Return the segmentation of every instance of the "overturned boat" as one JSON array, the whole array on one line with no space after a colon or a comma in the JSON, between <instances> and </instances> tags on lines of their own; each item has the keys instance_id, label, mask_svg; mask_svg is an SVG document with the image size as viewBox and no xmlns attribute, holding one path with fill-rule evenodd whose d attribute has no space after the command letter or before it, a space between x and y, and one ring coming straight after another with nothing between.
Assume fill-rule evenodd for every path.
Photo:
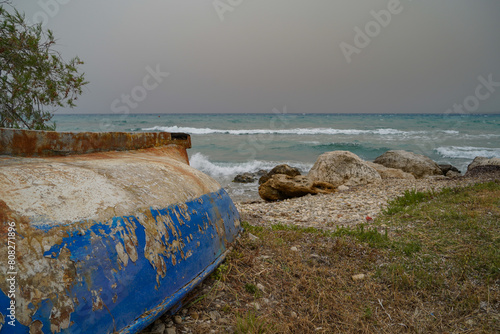
<instances>
[{"instance_id":1,"label":"overturned boat","mask_svg":"<svg viewBox=\"0 0 500 334\"><path fill-rule=\"evenodd\" d=\"M189 135L172 133L70 133L0 129L0 325L0 332L10 333L135 333L144 328L166 311L178 309L186 295L221 263L241 228L237 210L228 195L214 179L189 166L186 149L191 147Z\"/></svg>"}]
</instances>

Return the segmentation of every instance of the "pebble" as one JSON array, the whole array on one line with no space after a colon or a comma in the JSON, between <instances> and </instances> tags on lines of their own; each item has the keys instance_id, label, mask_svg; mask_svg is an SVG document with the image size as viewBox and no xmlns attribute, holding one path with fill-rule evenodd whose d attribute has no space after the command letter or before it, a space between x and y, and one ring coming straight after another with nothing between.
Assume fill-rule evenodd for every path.
<instances>
[{"instance_id":1,"label":"pebble","mask_svg":"<svg viewBox=\"0 0 500 334\"><path fill-rule=\"evenodd\" d=\"M191 311L190 316L193 320L198 320L199 318L199 314L196 312L192 312Z\"/></svg>"},{"instance_id":2,"label":"pebble","mask_svg":"<svg viewBox=\"0 0 500 334\"><path fill-rule=\"evenodd\" d=\"M220 314L216 311L211 311L210 313L209 311L209 315L211 319L211 320L216 321L220 318Z\"/></svg>"},{"instance_id":3,"label":"pebble","mask_svg":"<svg viewBox=\"0 0 500 334\"><path fill-rule=\"evenodd\" d=\"M260 238L256 236L251 233L248 234L248 235L250 239L250 240L255 241L260 240Z\"/></svg>"},{"instance_id":4,"label":"pebble","mask_svg":"<svg viewBox=\"0 0 500 334\"><path fill-rule=\"evenodd\" d=\"M255 308L256 311L259 311L261 307L259 303L255 302L250 302L252 303L247 304L251 307Z\"/></svg>"},{"instance_id":5,"label":"pebble","mask_svg":"<svg viewBox=\"0 0 500 334\"><path fill-rule=\"evenodd\" d=\"M297 252L298 250L298 248L294 246L289 249L292 251Z\"/></svg>"},{"instance_id":6,"label":"pebble","mask_svg":"<svg viewBox=\"0 0 500 334\"><path fill-rule=\"evenodd\" d=\"M151 329L151 333L159 334L163 334L165 330L166 326L163 322L157 323L155 321L155 324L152 330Z\"/></svg>"},{"instance_id":7,"label":"pebble","mask_svg":"<svg viewBox=\"0 0 500 334\"><path fill-rule=\"evenodd\" d=\"M180 324L182 323L182 319L181 316L177 315L173 318L175 324Z\"/></svg>"},{"instance_id":8,"label":"pebble","mask_svg":"<svg viewBox=\"0 0 500 334\"><path fill-rule=\"evenodd\" d=\"M174 327L168 327L166 330L166 334L176 334L176 328Z\"/></svg>"},{"instance_id":9,"label":"pebble","mask_svg":"<svg viewBox=\"0 0 500 334\"><path fill-rule=\"evenodd\" d=\"M358 281L363 280L367 277L366 276L365 274L356 274L358 275L353 275L352 278L354 281Z\"/></svg>"}]
</instances>

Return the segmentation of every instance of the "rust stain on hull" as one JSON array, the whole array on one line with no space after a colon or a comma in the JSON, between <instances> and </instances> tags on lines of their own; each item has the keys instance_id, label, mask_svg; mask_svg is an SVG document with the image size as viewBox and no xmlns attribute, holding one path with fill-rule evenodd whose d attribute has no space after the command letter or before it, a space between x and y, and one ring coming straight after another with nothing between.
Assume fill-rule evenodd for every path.
<instances>
[{"instance_id":1,"label":"rust stain on hull","mask_svg":"<svg viewBox=\"0 0 500 334\"><path fill-rule=\"evenodd\" d=\"M179 133L168 133L164 132L154 133L137 133L115 132L102 133L96 132L84 132L80 133L24 130L8 129L0 128L0 155L20 156L29 157L57 156L64 155L85 154L97 152L133 150L172 145L176 145L187 149L191 147L191 140L189 134Z\"/></svg>"}]
</instances>

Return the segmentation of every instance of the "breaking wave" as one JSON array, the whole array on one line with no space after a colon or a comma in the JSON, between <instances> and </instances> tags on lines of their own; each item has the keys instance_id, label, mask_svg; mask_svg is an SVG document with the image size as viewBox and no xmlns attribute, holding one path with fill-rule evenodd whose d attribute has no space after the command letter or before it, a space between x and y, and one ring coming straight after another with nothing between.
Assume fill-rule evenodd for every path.
<instances>
[{"instance_id":1,"label":"breaking wave","mask_svg":"<svg viewBox=\"0 0 500 334\"><path fill-rule=\"evenodd\" d=\"M425 131L405 131L388 128L375 129L371 130L351 129L318 128L305 128L283 129L223 129L203 128L187 127L171 126L167 127L163 126L157 126L150 128L144 128L141 130L148 131L181 132L197 135L216 134L245 135L267 134L290 135L334 135L338 134L351 135L369 134L376 135L406 135L425 134ZM458 134L458 131L451 130L447 130L443 133L450 134Z\"/></svg>"},{"instance_id":2,"label":"breaking wave","mask_svg":"<svg viewBox=\"0 0 500 334\"><path fill-rule=\"evenodd\" d=\"M291 166L296 167L303 173L307 173L313 165L311 164L296 162L280 162L256 160L241 163L227 162L214 162L210 161L209 157L200 153L196 153L189 159L191 166L215 178L227 178L234 177L235 175L247 172L252 173L256 172L262 169L265 170L269 170L280 164L287 164Z\"/></svg>"},{"instance_id":3,"label":"breaking wave","mask_svg":"<svg viewBox=\"0 0 500 334\"><path fill-rule=\"evenodd\" d=\"M440 147L435 150L443 157L450 158L473 159L478 156L481 156L489 158L500 158L500 148L471 147L467 146L462 147L458 146L448 146L444 147Z\"/></svg>"}]
</instances>

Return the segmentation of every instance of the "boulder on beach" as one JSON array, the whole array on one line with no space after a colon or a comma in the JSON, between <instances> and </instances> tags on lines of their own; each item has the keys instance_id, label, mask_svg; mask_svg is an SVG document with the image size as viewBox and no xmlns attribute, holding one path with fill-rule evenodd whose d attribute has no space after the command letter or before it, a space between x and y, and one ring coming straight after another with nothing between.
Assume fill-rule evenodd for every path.
<instances>
[{"instance_id":1,"label":"boulder on beach","mask_svg":"<svg viewBox=\"0 0 500 334\"><path fill-rule=\"evenodd\" d=\"M465 176L470 177L478 177L487 176L491 177L500 178L500 158L496 158L476 157L468 167Z\"/></svg>"},{"instance_id":2,"label":"boulder on beach","mask_svg":"<svg viewBox=\"0 0 500 334\"><path fill-rule=\"evenodd\" d=\"M374 163L380 164L386 167L400 169L405 172L413 174L417 178L423 178L428 176L443 175L443 174L437 163L426 156L402 150L392 150L386 152L374 160Z\"/></svg>"},{"instance_id":3,"label":"boulder on beach","mask_svg":"<svg viewBox=\"0 0 500 334\"><path fill-rule=\"evenodd\" d=\"M252 172L254 173L248 172L244 172L246 173L236 175L232 182L239 183L250 183L254 182L260 177L267 174L267 171L263 170L259 170L256 172Z\"/></svg>"},{"instance_id":4,"label":"boulder on beach","mask_svg":"<svg viewBox=\"0 0 500 334\"><path fill-rule=\"evenodd\" d=\"M448 173L453 176L460 175L460 171L455 167L449 164L439 164L439 166L443 174L443 175L448 176Z\"/></svg>"},{"instance_id":5,"label":"boulder on beach","mask_svg":"<svg viewBox=\"0 0 500 334\"><path fill-rule=\"evenodd\" d=\"M256 175L254 176L258 176L260 177L267 174L268 172L265 170L261 169L256 172L252 174Z\"/></svg>"},{"instance_id":6,"label":"boulder on beach","mask_svg":"<svg viewBox=\"0 0 500 334\"><path fill-rule=\"evenodd\" d=\"M457 172L453 170L450 170L444 175L449 178L458 177L462 176L460 172Z\"/></svg>"},{"instance_id":7,"label":"boulder on beach","mask_svg":"<svg viewBox=\"0 0 500 334\"><path fill-rule=\"evenodd\" d=\"M467 169L467 173L468 173L473 169L480 166L500 166L500 158L489 158L477 156L469 165Z\"/></svg>"},{"instance_id":8,"label":"boulder on beach","mask_svg":"<svg viewBox=\"0 0 500 334\"><path fill-rule=\"evenodd\" d=\"M291 176L280 174L275 174L266 182L259 186L259 194L261 198L267 201L275 201L304 196L310 194L315 195L321 193L332 193L336 191L336 188L331 184L324 182L313 182L306 176L301 175Z\"/></svg>"},{"instance_id":9,"label":"boulder on beach","mask_svg":"<svg viewBox=\"0 0 500 334\"><path fill-rule=\"evenodd\" d=\"M255 174L249 173L248 172L246 173L236 175L234 179L233 178L233 182L238 183L251 183L255 181L256 179L254 175Z\"/></svg>"},{"instance_id":10,"label":"boulder on beach","mask_svg":"<svg viewBox=\"0 0 500 334\"><path fill-rule=\"evenodd\" d=\"M480 178L483 177L493 179L491 178L500 179L500 165L481 165L476 167L475 167L470 170L466 172L465 176L468 177Z\"/></svg>"},{"instance_id":11,"label":"boulder on beach","mask_svg":"<svg viewBox=\"0 0 500 334\"><path fill-rule=\"evenodd\" d=\"M375 163L366 161L368 162L365 162L371 167L375 169L378 172L382 179L415 179L415 178L412 174L408 173L405 172L400 169L386 167L380 164Z\"/></svg>"},{"instance_id":12,"label":"boulder on beach","mask_svg":"<svg viewBox=\"0 0 500 334\"><path fill-rule=\"evenodd\" d=\"M376 182L381 180L381 177L377 171L354 153L346 151L332 151L320 155L307 176L314 182L316 181L332 183L336 187L342 185L351 186Z\"/></svg>"},{"instance_id":13,"label":"boulder on beach","mask_svg":"<svg viewBox=\"0 0 500 334\"><path fill-rule=\"evenodd\" d=\"M292 167L286 164L280 164L282 165L275 166L272 170L265 174L260 177L259 181L259 185L264 183L268 181L273 175L280 174L291 176L293 177L294 176L301 175L300 170L299 172L298 168Z\"/></svg>"}]
</instances>

